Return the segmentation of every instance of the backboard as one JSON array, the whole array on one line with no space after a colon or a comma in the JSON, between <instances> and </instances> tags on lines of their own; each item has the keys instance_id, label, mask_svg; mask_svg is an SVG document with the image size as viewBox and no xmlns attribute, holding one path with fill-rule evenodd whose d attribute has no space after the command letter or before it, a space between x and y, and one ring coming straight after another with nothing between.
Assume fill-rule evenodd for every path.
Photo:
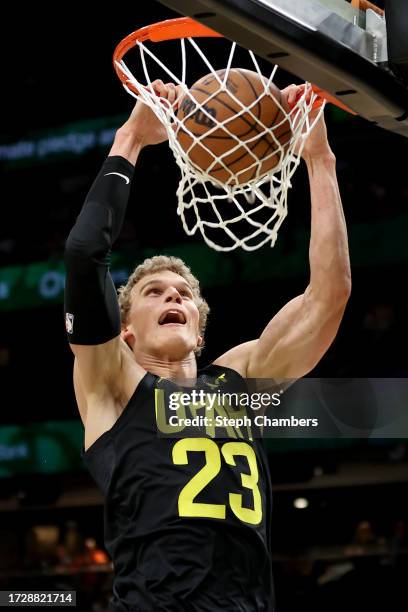
<instances>
[{"instance_id":1,"label":"backboard","mask_svg":"<svg viewBox=\"0 0 408 612\"><path fill-rule=\"evenodd\" d=\"M386 18L382 11L365 0L273 0L159 0L165 5L204 24L300 78L317 85L333 95L362 117L386 129L408 137L408 91L405 83L390 70L388 62Z\"/></svg>"}]
</instances>

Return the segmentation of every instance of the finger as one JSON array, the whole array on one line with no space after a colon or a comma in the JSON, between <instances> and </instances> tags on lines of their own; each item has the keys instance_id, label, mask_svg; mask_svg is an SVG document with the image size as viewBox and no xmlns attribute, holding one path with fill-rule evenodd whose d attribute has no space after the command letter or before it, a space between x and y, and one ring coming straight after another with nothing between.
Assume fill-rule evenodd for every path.
<instances>
[{"instance_id":1,"label":"finger","mask_svg":"<svg viewBox=\"0 0 408 612\"><path fill-rule=\"evenodd\" d=\"M172 83L167 83L165 86L166 90L167 98L170 104L173 104L176 98L176 88L174 84Z\"/></svg>"},{"instance_id":2,"label":"finger","mask_svg":"<svg viewBox=\"0 0 408 612\"><path fill-rule=\"evenodd\" d=\"M290 97L293 86L289 85L281 91L281 104L285 111L288 112L290 111ZM271 92L272 98L273 96L274 98L272 90Z\"/></svg>"},{"instance_id":3,"label":"finger","mask_svg":"<svg viewBox=\"0 0 408 612\"><path fill-rule=\"evenodd\" d=\"M310 103L313 93L312 87L311 87L309 83L307 86L306 93L306 102L309 103Z\"/></svg>"},{"instance_id":4,"label":"finger","mask_svg":"<svg viewBox=\"0 0 408 612\"><path fill-rule=\"evenodd\" d=\"M176 88L176 98L179 102L184 96L186 91L184 87L180 85L177 85Z\"/></svg>"},{"instance_id":5,"label":"finger","mask_svg":"<svg viewBox=\"0 0 408 612\"><path fill-rule=\"evenodd\" d=\"M283 105L286 111L292 109L296 102L299 94L299 87L295 85L290 85L283 90L282 91L283 101L285 102Z\"/></svg>"},{"instance_id":6,"label":"finger","mask_svg":"<svg viewBox=\"0 0 408 612\"><path fill-rule=\"evenodd\" d=\"M176 85L175 89L176 91L176 98L174 104L174 109L175 107L176 111L179 106L184 97L184 90L182 86L180 85Z\"/></svg>"},{"instance_id":7,"label":"finger","mask_svg":"<svg viewBox=\"0 0 408 612\"><path fill-rule=\"evenodd\" d=\"M296 89L293 89L289 91L288 98L288 103L291 109L293 107L296 102L297 97L297 93Z\"/></svg>"},{"instance_id":8,"label":"finger","mask_svg":"<svg viewBox=\"0 0 408 612\"><path fill-rule=\"evenodd\" d=\"M289 103L291 107L293 107L299 99L300 98L301 98L304 93L305 88L304 84L299 86L294 86L290 93L290 99Z\"/></svg>"},{"instance_id":9,"label":"finger","mask_svg":"<svg viewBox=\"0 0 408 612\"><path fill-rule=\"evenodd\" d=\"M166 89L164 84L162 80L160 79L156 79L156 80L152 82L152 87L154 91L155 94L161 97L166 97Z\"/></svg>"}]
</instances>

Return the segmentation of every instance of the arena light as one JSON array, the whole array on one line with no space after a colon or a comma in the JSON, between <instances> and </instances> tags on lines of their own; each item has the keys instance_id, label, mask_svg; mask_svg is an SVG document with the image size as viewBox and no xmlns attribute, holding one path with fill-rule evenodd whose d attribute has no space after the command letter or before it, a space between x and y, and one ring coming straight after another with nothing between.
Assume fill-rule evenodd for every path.
<instances>
[{"instance_id":1,"label":"arena light","mask_svg":"<svg viewBox=\"0 0 408 612\"><path fill-rule=\"evenodd\" d=\"M304 509L308 507L309 506L309 502L307 498L300 497L295 499L294 498L293 504L296 509Z\"/></svg>"}]
</instances>

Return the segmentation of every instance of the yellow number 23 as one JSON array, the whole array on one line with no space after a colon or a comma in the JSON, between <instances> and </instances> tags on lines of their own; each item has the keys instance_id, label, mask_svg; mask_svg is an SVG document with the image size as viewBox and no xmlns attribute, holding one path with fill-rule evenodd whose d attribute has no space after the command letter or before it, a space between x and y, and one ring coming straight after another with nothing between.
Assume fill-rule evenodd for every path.
<instances>
[{"instance_id":1,"label":"yellow number 23","mask_svg":"<svg viewBox=\"0 0 408 612\"><path fill-rule=\"evenodd\" d=\"M204 517L225 519L227 507L223 504L215 504L195 502L194 498L217 476L221 469L221 454L228 465L235 466L235 456L242 456L247 459L250 474L241 473L241 483L243 487L251 490L253 497L253 508L242 507L242 494L229 493L229 506L237 518L244 522L255 525L260 523L262 516L262 503L260 491L257 485L259 477L255 452L251 446L245 442L226 442L221 448L212 440L208 438L184 438L174 444L172 455L174 465L188 465L188 452L205 452L205 464L188 482L180 492L178 502L179 516L188 517Z\"/></svg>"}]
</instances>

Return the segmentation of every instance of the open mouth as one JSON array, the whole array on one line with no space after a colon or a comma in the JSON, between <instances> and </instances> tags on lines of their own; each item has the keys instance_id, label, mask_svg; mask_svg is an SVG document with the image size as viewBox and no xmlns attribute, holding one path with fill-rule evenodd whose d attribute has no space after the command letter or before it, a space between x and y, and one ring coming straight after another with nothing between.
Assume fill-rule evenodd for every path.
<instances>
[{"instance_id":1,"label":"open mouth","mask_svg":"<svg viewBox=\"0 0 408 612\"><path fill-rule=\"evenodd\" d=\"M183 325L187 322L184 314L178 310L169 310L162 314L159 320L159 324L162 325L176 324Z\"/></svg>"}]
</instances>

